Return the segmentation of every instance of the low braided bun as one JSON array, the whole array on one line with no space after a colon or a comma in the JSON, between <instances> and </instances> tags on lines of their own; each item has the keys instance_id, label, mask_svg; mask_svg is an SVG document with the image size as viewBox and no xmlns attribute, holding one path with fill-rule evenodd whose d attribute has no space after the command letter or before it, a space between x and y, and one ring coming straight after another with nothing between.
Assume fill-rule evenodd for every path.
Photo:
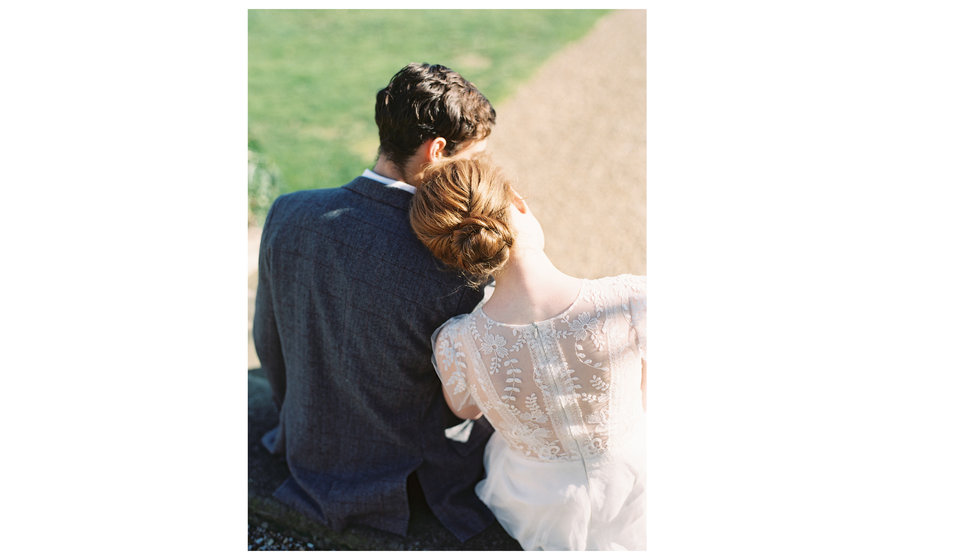
<instances>
[{"instance_id":1,"label":"low braided bun","mask_svg":"<svg viewBox=\"0 0 980 560\"><path fill-rule=\"evenodd\" d=\"M509 250L513 243L513 237L507 225L501 221L489 216L470 216L462 220L457 228L452 231L452 248L457 261L455 267L463 271L468 275L478 277L486 277L503 265L509 256Z\"/></svg>"},{"instance_id":2,"label":"low braided bun","mask_svg":"<svg viewBox=\"0 0 980 560\"><path fill-rule=\"evenodd\" d=\"M494 166L486 156L481 155L471 159L449 159L430 165L424 172L410 209L410 222L416 235L441 262L463 273L473 286L482 284L507 261L514 242L514 235L510 225L508 209L512 199L511 186L498 167Z\"/></svg>"}]
</instances>

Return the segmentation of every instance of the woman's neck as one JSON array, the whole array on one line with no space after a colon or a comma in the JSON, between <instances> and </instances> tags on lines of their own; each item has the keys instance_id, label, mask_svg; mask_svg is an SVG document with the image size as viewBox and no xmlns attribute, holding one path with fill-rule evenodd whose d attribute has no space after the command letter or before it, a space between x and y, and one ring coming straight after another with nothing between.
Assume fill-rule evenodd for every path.
<instances>
[{"instance_id":1,"label":"woman's neck","mask_svg":"<svg viewBox=\"0 0 980 560\"><path fill-rule=\"evenodd\" d=\"M567 308L578 295L582 280L563 273L553 264L542 249L521 249L515 246L505 266L495 274L495 286L493 294L484 306L484 312L493 319L505 323L525 324L553 317Z\"/></svg>"}]
</instances>

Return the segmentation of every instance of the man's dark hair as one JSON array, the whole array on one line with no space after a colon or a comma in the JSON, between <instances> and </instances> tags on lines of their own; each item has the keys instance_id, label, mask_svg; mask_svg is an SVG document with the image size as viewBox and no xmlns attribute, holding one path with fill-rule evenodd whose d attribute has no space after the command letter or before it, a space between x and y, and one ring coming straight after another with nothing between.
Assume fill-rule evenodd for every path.
<instances>
[{"instance_id":1,"label":"man's dark hair","mask_svg":"<svg viewBox=\"0 0 980 560\"><path fill-rule=\"evenodd\" d=\"M425 141L438 137L444 137L447 143L444 152L448 156L467 143L481 140L489 135L495 123L495 111L489 101L477 88L458 73L442 65L411 63L393 76L387 87L379 91L376 97L375 118L379 130L380 152L403 171L405 163Z\"/></svg>"}]
</instances>

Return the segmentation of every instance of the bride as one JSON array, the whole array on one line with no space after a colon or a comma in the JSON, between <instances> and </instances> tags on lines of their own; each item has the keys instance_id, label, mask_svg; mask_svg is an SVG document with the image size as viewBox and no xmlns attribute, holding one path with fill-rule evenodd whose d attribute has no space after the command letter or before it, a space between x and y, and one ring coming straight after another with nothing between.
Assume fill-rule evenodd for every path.
<instances>
[{"instance_id":1,"label":"bride","mask_svg":"<svg viewBox=\"0 0 980 560\"><path fill-rule=\"evenodd\" d=\"M525 550L645 550L645 277L624 275L593 280L570 277L557 269L544 253L544 234L528 206L484 155L474 159L448 159L430 166L423 176L410 208L410 220L417 237L444 263L463 272L476 285L493 276L496 284L490 298L473 312L450 319L433 334L433 359L448 404L460 418L477 418L484 414L495 429L483 455L487 476L476 487L477 495Z\"/></svg>"}]
</instances>

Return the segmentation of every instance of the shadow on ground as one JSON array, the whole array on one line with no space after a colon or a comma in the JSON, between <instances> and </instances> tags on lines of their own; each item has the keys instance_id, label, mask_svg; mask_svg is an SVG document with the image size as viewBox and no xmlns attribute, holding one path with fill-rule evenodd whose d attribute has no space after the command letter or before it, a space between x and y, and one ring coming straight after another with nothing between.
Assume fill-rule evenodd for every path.
<instances>
[{"instance_id":1,"label":"shadow on ground","mask_svg":"<svg viewBox=\"0 0 980 560\"><path fill-rule=\"evenodd\" d=\"M269 454L261 444L261 436L276 424L276 415L268 382L261 369L250 369L248 373L248 460L249 526L264 523L284 535L305 543L312 543L317 550L521 550L518 544L496 523L482 533L463 543L459 542L437 519L427 505L414 476L408 483L411 515L407 537L365 527L354 527L341 532L332 531L316 521L284 505L273 497L274 490L289 476L284 460Z\"/></svg>"}]
</instances>

